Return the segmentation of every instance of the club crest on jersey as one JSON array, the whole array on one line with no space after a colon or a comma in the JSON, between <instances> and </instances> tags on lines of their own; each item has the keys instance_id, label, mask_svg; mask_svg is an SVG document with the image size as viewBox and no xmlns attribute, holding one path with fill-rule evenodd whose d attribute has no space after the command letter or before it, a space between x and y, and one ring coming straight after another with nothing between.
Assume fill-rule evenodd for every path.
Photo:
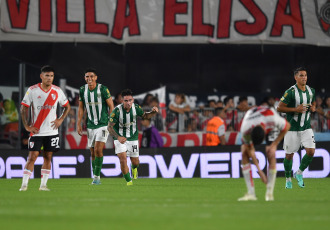
<instances>
[{"instance_id":1,"label":"club crest on jersey","mask_svg":"<svg viewBox=\"0 0 330 230\"><path fill-rule=\"evenodd\" d=\"M30 146L30 148L33 148L34 146L34 142L29 142Z\"/></svg>"},{"instance_id":2,"label":"club crest on jersey","mask_svg":"<svg viewBox=\"0 0 330 230\"><path fill-rule=\"evenodd\" d=\"M36 98L41 99L41 96L40 95Z\"/></svg>"},{"instance_id":3,"label":"club crest on jersey","mask_svg":"<svg viewBox=\"0 0 330 230\"><path fill-rule=\"evenodd\" d=\"M322 30L326 35L330 36L330 0L314 0L315 6L315 12L320 26ZM320 8L319 6L320 4Z\"/></svg>"},{"instance_id":4,"label":"club crest on jersey","mask_svg":"<svg viewBox=\"0 0 330 230\"><path fill-rule=\"evenodd\" d=\"M56 95L55 94L51 94L52 99L55 100L56 99Z\"/></svg>"}]
</instances>

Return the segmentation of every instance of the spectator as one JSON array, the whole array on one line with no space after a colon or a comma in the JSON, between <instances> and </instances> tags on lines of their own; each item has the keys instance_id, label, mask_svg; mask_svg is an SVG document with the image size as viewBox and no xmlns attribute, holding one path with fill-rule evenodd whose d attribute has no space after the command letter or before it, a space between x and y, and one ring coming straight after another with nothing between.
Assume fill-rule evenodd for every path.
<instances>
[{"instance_id":1,"label":"spectator","mask_svg":"<svg viewBox=\"0 0 330 230\"><path fill-rule=\"evenodd\" d=\"M163 131L163 119L161 114L162 112L159 108L159 102L158 98L153 96L150 101L149 104L149 108L157 107L159 110L159 111L156 115L151 118L151 124L156 127L158 131Z\"/></svg>"},{"instance_id":2,"label":"spectator","mask_svg":"<svg viewBox=\"0 0 330 230\"><path fill-rule=\"evenodd\" d=\"M190 112L191 108L189 106L185 101L185 94L181 93L176 93L174 101L170 102L169 109L168 123L167 127L169 132L176 132L174 131L183 132L185 129L184 125L185 119L185 112Z\"/></svg>"},{"instance_id":3,"label":"spectator","mask_svg":"<svg viewBox=\"0 0 330 230\"><path fill-rule=\"evenodd\" d=\"M223 102L219 99L216 104L216 107L219 108L224 107L224 106Z\"/></svg>"},{"instance_id":4,"label":"spectator","mask_svg":"<svg viewBox=\"0 0 330 230\"><path fill-rule=\"evenodd\" d=\"M121 93L120 92L116 94L115 97L114 102L114 106L116 106L123 103L123 99Z\"/></svg>"},{"instance_id":5,"label":"spectator","mask_svg":"<svg viewBox=\"0 0 330 230\"><path fill-rule=\"evenodd\" d=\"M311 125L314 131L316 132L320 132L324 131L328 129L327 124L325 113L323 109L323 102L322 98L318 95L315 99L316 105L316 113L311 113Z\"/></svg>"},{"instance_id":6,"label":"spectator","mask_svg":"<svg viewBox=\"0 0 330 230\"><path fill-rule=\"evenodd\" d=\"M225 124L224 119L226 118L226 114L224 110L224 108L217 108L215 111L215 115L212 119L208 121L207 125L206 138L206 146L211 146L224 145L226 144L225 137Z\"/></svg>"},{"instance_id":7,"label":"spectator","mask_svg":"<svg viewBox=\"0 0 330 230\"><path fill-rule=\"evenodd\" d=\"M145 94L147 95L145 96L141 105L141 107L148 109L149 109L150 105L150 103L152 99L154 96L152 94L148 93L149 94Z\"/></svg>"},{"instance_id":8,"label":"spectator","mask_svg":"<svg viewBox=\"0 0 330 230\"><path fill-rule=\"evenodd\" d=\"M225 122L227 129L227 131L239 131L237 125L238 127L237 116L237 112L235 109L233 98L228 96L228 97L225 98L224 101L225 106L224 109L226 113L226 118Z\"/></svg>"},{"instance_id":9,"label":"spectator","mask_svg":"<svg viewBox=\"0 0 330 230\"><path fill-rule=\"evenodd\" d=\"M158 148L163 147L163 140L157 129L152 125L151 124L151 120L146 118L143 118L141 121L143 127L143 131L141 145L142 148Z\"/></svg>"},{"instance_id":10,"label":"spectator","mask_svg":"<svg viewBox=\"0 0 330 230\"><path fill-rule=\"evenodd\" d=\"M76 131L76 111L75 109L71 109L69 112L67 122L68 122L67 127L67 131L70 132Z\"/></svg>"},{"instance_id":11,"label":"spectator","mask_svg":"<svg viewBox=\"0 0 330 230\"><path fill-rule=\"evenodd\" d=\"M241 124L242 121L245 114L250 108L248 104L248 100L246 96L240 96L239 98L239 102L236 108L237 110L237 123L238 121L237 126L238 126L236 130L240 130Z\"/></svg>"},{"instance_id":12,"label":"spectator","mask_svg":"<svg viewBox=\"0 0 330 230\"><path fill-rule=\"evenodd\" d=\"M187 121L187 126L186 131L189 132L196 132L197 130L198 124L197 120L191 117L191 119L190 117Z\"/></svg>"},{"instance_id":13,"label":"spectator","mask_svg":"<svg viewBox=\"0 0 330 230\"><path fill-rule=\"evenodd\" d=\"M216 101L212 99L213 100L209 100L208 103L208 108L216 108Z\"/></svg>"}]
</instances>

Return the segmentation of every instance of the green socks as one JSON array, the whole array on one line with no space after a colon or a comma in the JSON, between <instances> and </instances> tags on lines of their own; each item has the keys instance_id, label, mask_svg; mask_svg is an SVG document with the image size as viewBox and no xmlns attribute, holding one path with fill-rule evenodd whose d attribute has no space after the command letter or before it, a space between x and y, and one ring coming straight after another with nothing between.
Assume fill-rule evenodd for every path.
<instances>
[{"instance_id":1,"label":"green socks","mask_svg":"<svg viewBox=\"0 0 330 230\"><path fill-rule=\"evenodd\" d=\"M292 167L293 160L289 160L285 158L284 159L283 164L284 162L285 176L286 178L290 178L291 177Z\"/></svg>"},{"instance_id":2,"label":"green socks","mask_svg":"<svg viewBox=\"0 0 330 230\"><path fill-rule=\"evenodd\" d=\"M131 164L131 168L134 169L139 167L139 165L135 166L136 165Z\"/></svg>"},{"instance_id":3,"label":"green socks","mask_svg":"<svg viewBox=\"0 0 330 230\"><path fill-rule=\"evenodd\" d=\"M96 176L100 176L100 174L103 162L103 157L95 157L95 161L94 174Z\"/></svg>"},{"instance_id":4,"label":"green socks","mask_svg":"<svg viewBox=\"0 0 330 230\"><path fill-rule=\"evenodd\" d=\"M127 174L123 175L126 181L128 182L132 180L129 172Z\"/></svg>"},{"instance_id":5,"label":"green socks","mask_svg":"<svg viewBox=\"0 0 330 230\"><path fill-rule=\"evenodd\" d=\"M302 171L304 171L309 165L312 161L313 157L309 156L310 155L305 154L301 161L301 163L299 169Z\"/></svg>"},{"instance_id":6,"label":"green socks","mask_svg":"<svg viewBox=\"0 0 330 230\"><path fill-rule=\"evenodd\" d=\"M93 175L95 175L95 160L92 160L92 167Z\"/></svg>"}]
</instances>

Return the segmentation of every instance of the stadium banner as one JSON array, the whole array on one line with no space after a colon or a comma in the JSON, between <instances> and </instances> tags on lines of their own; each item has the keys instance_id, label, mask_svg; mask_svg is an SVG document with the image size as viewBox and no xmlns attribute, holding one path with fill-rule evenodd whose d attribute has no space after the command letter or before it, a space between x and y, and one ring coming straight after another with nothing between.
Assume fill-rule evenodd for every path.
<instances>
[{"instance_id":1,"label":"stadium banner","mask_svg":"<svg viewBox=\"0 0 330 230\"><path fill-rule=\"evenodd\" d=\"M240 146L225 146L221 147L193 147L150 149L140 149L140 157L139 178L190 178L194 177L201 178L238 178L242 177L240 166L241 164L241 157ZM92 174L90 155L89 150L63 150L54 154L52 161L52 166L50 178L89 178ZM23 169L27 159L28 152L17 150L0 150L0 178L20 178L23 174ZM328 150L330 147L330 142L319 142L313 160L310 166L305 170L303 174L305 178L324 178L330 176L330 154ZM101 171L101 177L122 177L119 160L113 150L105 149L104 154L103 167ZM259 160L260 168L266 172L267 166L265 155L265 146L258 146L256 149L256 156ZM284 177L284 171L283 160L285 156L284 150L278 150L276 153L278 177ZM293 155L293 170L296 171L300 164L302 158L306 152L304 149ZM43 162L43 157L38 156L32 178L40 178L41 166ZM256 167L252 164L252 174L254 178L259 178ZM129 157L127 164L130 165Z\"/></svg>"},{"instance_id":2,"label":"stadium banner","mask_svg":"<svg viewBox=\"0 0 330 230\"><path fill-rule=\"evenodd\" d=\"M161 137L162 136L164 144L164 147L194 147L205 146L206 134L205 132L199 131L200 132L180 133L172 133L160 132ZM81 136L76 132L67 132L65 140L65 147L67 150L72 149L88 149L87 142L87 135L86 133ZM225 132L226 145L241 145L242 143L241 138L241 134L238 132ZM314 133L316 142L326 142L330 140L330 133ZM110 137L106 143L105 148L112 149L113 147L113 139ZM141 144L142 133L139 133L139 139Z\"/></svg>"},{"instance_id":3,"label":"stadium banner","mask_svg":"<svg viewBox=\"0 0 330 230\"><path fill-rule=\"evenodd\" d=\"M48 0L41 1L34 0L2 0L0 7L0 41L22 41L89 42L109 42L124 43L128 42L187 43L218 43L263 44L307 44L325 46L330 46L330 18L329 14L330 4L329 0L225 0L153 0L149 1L135 0L61 0L54 1Z\"/></svg>"}]
</instances>

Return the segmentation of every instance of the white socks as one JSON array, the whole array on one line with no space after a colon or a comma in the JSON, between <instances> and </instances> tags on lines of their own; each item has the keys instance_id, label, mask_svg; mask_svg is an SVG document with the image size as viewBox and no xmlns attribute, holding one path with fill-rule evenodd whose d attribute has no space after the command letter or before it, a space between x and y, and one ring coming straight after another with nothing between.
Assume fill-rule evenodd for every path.
<instances>
[{"instance_id":1,"label":"white socks","mask_svg":"<svg viewBox=\"0 0 330 230\"><path fill-rule=\"evenodd\" d=\"M287 178L286 177L286 182L291 182L291 180L292 182L291 177Z\"/></svg>"},{"instance_id":2,"label":"white socks","mask_svg":"<svg viewBox=\"0 0 330 230\"><path fill-rule=\"evenodd\" d=\"M46 187L46 186L50 173L51 170L45 169L41 169L41 182L40 187Z\"/></svg>"},{"instance_id":3,"label":"white socks","mask_svg":"<svg viewBox=\"0 0 330 230\"><path fill-rule=\"evenodd\" d=\"M241 166L242 168L242 172L244 177L248 192L248 194L253 195L255 195L255 191L252 175L251 166L249 163Z\"/></svg>"},{"instance_id":4,"label":"white socks","mask_svg":"<svg viewBox=\"0 0 330 230\"><path fill-rule=\"evenodd\" d=\"M32 173L30 170L26 169L25 168L23 174L22 187L26 187L28 184L29 179Z\"/></svg>"},{"instance_id":5,"label":"white socks","mask_svg":"<svg viewBox=\"0 0 330 230\"><path fill-rule=\"evenodd\" d=\"M267 177L268 181L267 184L266 188L267 186L266 194L270 194L272 195L274 190L276 178L277 170L275 169L269 169L268 174L268 179Z\"/></svg>"}]
</instances>

